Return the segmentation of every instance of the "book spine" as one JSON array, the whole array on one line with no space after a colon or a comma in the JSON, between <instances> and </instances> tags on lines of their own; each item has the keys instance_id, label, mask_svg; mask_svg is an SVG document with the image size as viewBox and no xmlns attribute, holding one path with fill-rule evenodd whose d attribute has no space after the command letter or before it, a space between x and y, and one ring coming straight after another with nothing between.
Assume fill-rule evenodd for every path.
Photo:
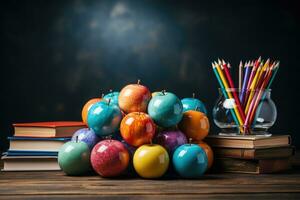
<instances>
[{"instance_id":1,"label":"book spine","mask_svg":"<svg viewBox=\"0 0 300 200\"><path fill-rule=\"evenodd\" d=\"M228 158L232 158L249 159L254 159L255 157L255 151L253 150L243 149L239 149L221 148L213 148L214 154L215 152L216 157L223 158L221 157Z\"/></svg>"}]
</instances>

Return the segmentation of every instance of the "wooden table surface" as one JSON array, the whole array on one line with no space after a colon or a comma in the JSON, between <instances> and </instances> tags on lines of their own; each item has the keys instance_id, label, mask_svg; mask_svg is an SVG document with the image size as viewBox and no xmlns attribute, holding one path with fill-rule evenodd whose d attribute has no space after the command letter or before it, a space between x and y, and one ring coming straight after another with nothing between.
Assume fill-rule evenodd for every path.
<instances>
[{"instance_id":1,"label":"wooden table surface","mask_svg":"<svg viewBox=\"0 0 300 200\"><path fill-rule=\"evenodd\" d=\"M77 177L64 176L63 172L0 172L0 199L57 199L68 198L85 200L86 199L98 199L100 198L109 199L197 199L201 198L208 199L267 199L300 199L300 173L299 160L297 160L295 167L291 170L284 173L263 175L229 174L206 174L202 179L194 180L189 180L174 178L166 178L162 180L146 180L138 178L104 179L96 175Z\"/></svg>"}]
</instances>

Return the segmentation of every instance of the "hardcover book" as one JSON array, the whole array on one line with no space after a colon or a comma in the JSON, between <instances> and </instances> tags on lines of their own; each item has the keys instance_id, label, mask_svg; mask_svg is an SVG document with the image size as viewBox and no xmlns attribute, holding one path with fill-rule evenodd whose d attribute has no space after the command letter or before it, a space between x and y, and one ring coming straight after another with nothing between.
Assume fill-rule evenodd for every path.
<instances>
[{"instance_id":1,"label":"hardcover book","mask_svg":"<svg viewBox=\"0 0 300 200\"><path fill-rule=\"evenodd\" d=\"M63 144L71 139L70 137L64 138L47 138L27 137L8 137L8 138L10 141L10 146L9 150L12 151L12 150L35 151L58 151L59 149Z\"/></svg>"},{"instance_id":2,"label":"hardcover book","mask_svg":"<svg viewBox=\"0 0 300 200\"><path fill-rule=\"evenodd\" d=\"M4 162L4 167L2 171L47 171L60 170L60 168L57 161L57 156L6 156L6 155L1 158Z\"/></svg>"},{"instance_id":3,"label":"hardcover book","mask_svg":"<svg viewBox=\"0 0 300 200\"><path fill-rule=\"evenodd\" d=\"M14 136L31 137L71 137L75 131L79 130L77 129L85 128L86 126L83 122L73 121L58 121L54 122L43 122L25 123L21 123L13 124L15 132Z\"/></svg>"},{"instance_id":4,"label":"hardcover book","mask_svg":"<svg viewBox=\"0 0 300 200\"><path fill-rule=\"evenodd\" d=\"M276 147L272 148L256 149L233 148L225 148L217 147L213 148L214 153L215 157L222 158L226 158L224 157L230 158L251 159L265 159L280 158L289 157L293 155L294 155L295 148L291 146L288 146L284 147Z\"/></svg>"},{"instance_id":5,"label":"hardcover book","mask_svg":"<svg viewBox=\"0 0 300 200\"><path fill-rule=\"evenodd\" d=\"M272 147L289 146L291 143L291 137L288 135L284 135L262 136L234 136L208 135L205 139L205 140L210 146L214 147L218 147L239 148L246 148L244 149L257 148L255 149Z\"/></svg>"}]
</instances>

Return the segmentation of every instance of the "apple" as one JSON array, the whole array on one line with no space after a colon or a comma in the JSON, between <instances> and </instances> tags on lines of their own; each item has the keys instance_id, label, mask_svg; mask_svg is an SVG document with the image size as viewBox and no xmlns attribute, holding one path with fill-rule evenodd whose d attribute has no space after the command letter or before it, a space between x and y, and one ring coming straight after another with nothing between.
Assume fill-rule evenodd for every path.
<instances>
[{"instance_id":1,"label":"apple","mask_svg":"<svg viewBox=\"0 0 300 200\"><path fill-rule=\"evenodd\" d=\"M206 153L208 160L208 165L207 170L210 169L213 163L214 158L214 154L210 146L206 143L202 141L201 140L198 144L199 146L203 148Z\"/></svg>"},{"instance_id":2,"label":"apple","mask_svg":"<svg viewBox=\"0 0 300 200\"><path fill-rule=\"evenodd\" d=\"M208 135L210 126L209 121L207 117L204 113L198 111L190 110L183 113L183 117L179 124L178 125L179 129L188 137L186 138L192 138L194 142L195 141L199 141L203 139Z\"/></svg>"},{"instance_id":3,"label":"apple","mask_svg":"<svg viewBox=\"0 0 300 200\"><path fill-rule=\"evenodd\" d=\"M82 109L81 115L82 117L83 122L86 124L87 124L87 118L88 112L92 105L102 100L100 99L102 98L95 98L91 99L87 102L85 104Z\"/></svg>"},{"instance_id":4,"label":"apple","mask_svg":"<svg viewBox=\"0 0 300 200\"><path fill-rule=\"evenodd\" d=\"M89 128L84 128L77 130L73 135L71 141L75 141L77 140L83 142L85 142L88 146L91 151L95 144L97 144L101 139L101 138L97 136L93 130Z\"/></svg>"},{"instance_id":5,"label":"apple","mask_svg":"<svg viewBox=\"0 0 300 200\"><path fill-rule=\"evenodd\" d=\"M124 145L119 141L115 140L104 140L96 144L91 153L91 163L94 170L96 172L100 175L104 177L112 177L117 176L124 172L127 168L129 163L129 159L130 159L128 151Z\"/></svg>"},{"instance_id":6,"label":"apple","mask_svg":"<svg viewBox=\"0 0 300 200\"><path fill-rule=\"evenodd\" d=\"M135 171L142 177L145 178L158 178L162 176L167 171L169 164L169 156L167 152L161 145L153 144L147 144L139 147L135 152L133 158L133 163Z\"/></svg>"},{"instance_id":7,"label":"apple","mask_svg":"<svg viewBox=\"0 0 300 200\"><path fill-rule=\"evenodd\" d=\"M176 149L173 155L173 160L172 158L174 168L177 173L181 176L185 178L198 178L202 176L205 172L207 168L208 164L208 160L205 152L199 145L193 144L185 144L183 145L182 145Z\"/></svg>"},{"instance_id":8,"label":"apple","mask_svg":"<svg viewBox=\"0 0 300 200\"><path fill-rule=\"evenodd\" d=\"M102 98L107 100L111 99L111 101L110 102L117 105L118 106L119 105L118 102L119 92L117 92L109 91L111 92L107 94Z\"/></svg>"},{"instance_id":9,"label":"apple","mask_svg":"<svg viewBox=\"0 0 300 200\"><path fill-rule=\"evenodd\" d=\"M206 114L207 116L207 111L205 106L203 102L198 99L194 98L194 94L193 93L193 98L185 98L181 100L181 101L183 105L183 112L185 112L189 110L194 110L199 111Z\"/></svg>"},{"instance_id":10,"label":"apple","mask_svg":"<svg viewBox=\"0 0 300 200\"><path fill-rule=\"evenodd\" d=\"M129 144L133 146L138 147L144 144L146 144L150 143L155 134L156 127L153 121L150 117L150 116L145 113L139 112L132 112L127 115L122 119L120 127L120 132L123 139Z\"/></svg>"},{"instance_id":11,"label":"apple","mask_svg":"<svg viewBox=\"0 0 300 200\"><path fill-rule=\"evenodd\" d=\"M151 98L151 94L148 88L147 87L140 84L139 80L137 84L131 84L124 87L120 92L118 100L119 100L119 106L125 113L136 112L146 112L147 108L147 106Z\"/></svg>"},{"instance_id":12,"label":"apple","mask_svg":"<svg viewBox=\"0 0 300 200\"><path fill-rule=\"evenodd\" d=\"M118 106L114 104L110 103L110 100L106 101L106 100L94 104L90 109L88 113L88 120L87 120L89 128L93 129L97 136L101 137L110 135L119 130L119 126L122 119L122 114Z\"/></svg>"},{"instance_id":13,"label":"apple","mask_svg":"<svg viewBox=\"0 0 300 200\"><path fill-rule=\"evenodd\" d=\"M162 127L169 127L174 126L181 120L182 116L183 107L181 102L176 95L170 92L166 92L164 91L160 93L159 93L150 100L148 107L148 113L152 119L153 119L156 124Z\"/></svg>"},{"instance_id":14,"label":"apple","mask_svg":"<svg viewBox=\"0 0 300 200\"><path fill-rule=\"evenodd\" d=\"M70 141L66 143L60 148L58 155L58 163L61 169L68 175L82 175L90 171L91 170L90 159L90 150L88 146L85 142L77 141Z\"/></svg>"},{"instance_id":15,"label":"apple","mask_svg":"<svg viewBox=\"0 0 300 200\"><path fill-rule=\"evenodd\" d=\"M158 133L156 137L155 138L155 143L159 144L165 148L168 152L170 156L173 155L174 152L177 147L187 143L187 139L186 137L181 131L177 130L175 131L165 131Z\"/></svg>"}]
</instances>

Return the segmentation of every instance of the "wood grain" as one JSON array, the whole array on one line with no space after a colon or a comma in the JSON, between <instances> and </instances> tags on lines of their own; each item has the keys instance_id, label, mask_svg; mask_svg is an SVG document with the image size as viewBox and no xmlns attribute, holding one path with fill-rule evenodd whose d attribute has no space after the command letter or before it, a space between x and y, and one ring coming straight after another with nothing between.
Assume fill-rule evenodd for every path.
<instances>
[{"instance_id":1,"label":"wood grain","mask_svg":"<svg viewBox=\"0 0 300 200\"><path fill-rule=\"evenodd\" d=\"M0 172L0 199L60 199L64 198L81 199L151 199L197 199L201 198L208 199L268 199L300 199L300 171L296 165L295 169L279 174L254 175L242 174L206 174L202 179L194 180L181 179L177 177L167 177L157 180L147 180L136 177L123 177L116 179L105 179L93 174L88 176L73 177L64 175L64 172Z\"/></svg>"}]
</instances>

